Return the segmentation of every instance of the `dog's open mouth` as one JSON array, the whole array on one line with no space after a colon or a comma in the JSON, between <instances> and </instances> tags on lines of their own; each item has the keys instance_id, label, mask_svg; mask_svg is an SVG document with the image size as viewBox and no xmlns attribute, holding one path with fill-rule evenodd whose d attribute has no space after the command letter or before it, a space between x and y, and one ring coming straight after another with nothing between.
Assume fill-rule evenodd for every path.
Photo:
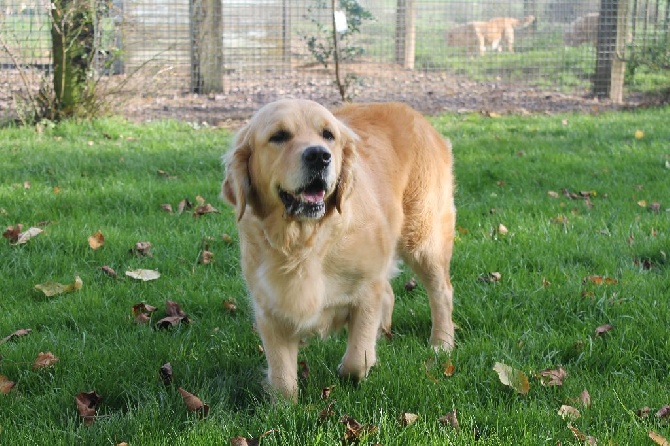
<instances>
[{"instance_id":1,"label":"dog's open mouth","mask_svg":"<svg viewBox=\"0 0 670 446\"><path fill-rule=\"evenodd\" d=\"M316 178L299 190L294 192L289 192L279 188L279 196L283 203L287 214L291 216L310 218L321 218L325 213L326 206L325 201L327 185L324 179Z\"/></svg>"}]
</instances>

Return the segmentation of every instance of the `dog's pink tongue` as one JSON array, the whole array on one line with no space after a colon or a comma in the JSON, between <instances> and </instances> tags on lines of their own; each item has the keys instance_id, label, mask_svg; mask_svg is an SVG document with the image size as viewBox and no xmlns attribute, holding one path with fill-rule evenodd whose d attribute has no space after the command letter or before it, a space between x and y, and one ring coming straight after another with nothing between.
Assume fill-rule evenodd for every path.
<instances>
[{"instance_id":1,"label":"dog's pink tongue","mask_svg":"<svg viewBox=\"0 0 670 446\"><path fill-rule=\"evenodd\" d=\"M302 195L302 197L303 201L313 203L315 203L323 201L325 195L325 191L320 191L316 192L309 192L311 193L305 192Z\"/></svg>"}]
</instances>

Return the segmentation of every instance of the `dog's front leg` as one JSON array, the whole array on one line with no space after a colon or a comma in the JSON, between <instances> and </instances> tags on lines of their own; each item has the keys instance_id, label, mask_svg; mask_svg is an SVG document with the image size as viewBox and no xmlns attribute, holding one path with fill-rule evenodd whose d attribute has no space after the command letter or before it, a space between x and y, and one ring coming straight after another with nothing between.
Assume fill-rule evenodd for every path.
<instances>
[{"instance_id":1,"label":"dog's front leg","mask_svg":"<svg viewBox=\"0 0 670 446\"><path fill-rule=\"evenodd\" d=\"M271 391L295 402L297 401L298 395L297 370L297 358L300 339L296 334L290 333L273 319L257 315L256 320L257 328L261 338L268 366L267 376Z\"/></svg>"},{"instance_id":2,"label":"dog's front leg","mask_svg":"<svg viewBox=\"0 0 670 446\"><path fill-rule=\"evenodd\" d=\"M382 321L383 297L388 285L387 280L382 280L370 287L356 305L351 307L348 326L348 340L346 352L338 369L339 375L344 378L349 378L355 381L365 379L370 369L376 362L376 340Z\"/></svg>"}]
</instances>

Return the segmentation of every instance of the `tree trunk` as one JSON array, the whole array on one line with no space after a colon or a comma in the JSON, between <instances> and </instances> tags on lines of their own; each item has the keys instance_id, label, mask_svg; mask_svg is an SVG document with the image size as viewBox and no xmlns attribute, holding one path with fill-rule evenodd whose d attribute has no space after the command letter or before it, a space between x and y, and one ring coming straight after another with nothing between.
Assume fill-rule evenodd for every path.
<instances>
[{"instance_id":1,"label":"tree trunk","mask_svg":"<svg viewBox=\"0 0 670 446\"><path fill-rule=\"evenodd\" d=\"M52 54L54 71L53 82L55 97L55 118L59 119L71 116L77 113L80 106L87 100L88 78L94 54L95 43L94 20L95 14L91 2L87 0L53 0L51 33L52 39Z\"/></svg>"}]
</instances>

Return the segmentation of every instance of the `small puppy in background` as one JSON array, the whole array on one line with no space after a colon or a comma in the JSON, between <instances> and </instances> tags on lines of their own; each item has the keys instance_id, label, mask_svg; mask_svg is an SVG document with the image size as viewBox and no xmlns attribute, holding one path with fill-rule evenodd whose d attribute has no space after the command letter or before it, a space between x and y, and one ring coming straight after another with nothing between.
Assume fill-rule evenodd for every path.
<instances>
[{"instance_id":1,"label":"small puppy in background","mask_svg":"<svg viewBox=\"0 0 670 446\"><path fill-rule=\"evenodd\" d=\"M298 398L297 359L300 340L309 335L325 336L345 326L348 331L347 349L337 370L340 376L357 380L364 379L376 361L376 342L379 332L390 330L394 296L389 280L396 271L397 260L402 259L415 273L427 290L431 310L432 326L429 343L440 351L454 348L454 325L452 321L453 291L449 271L456 217L451 146L420 113L400 103L346 105L332 113L313 101L286 99L263 106L237 134L230 152L224 156L226 174L221 194L235 207L239 234L242 269L254 307L256 324L268 364L268 382L276 392L294 401Z\"/></svg>"}]
</instances>

